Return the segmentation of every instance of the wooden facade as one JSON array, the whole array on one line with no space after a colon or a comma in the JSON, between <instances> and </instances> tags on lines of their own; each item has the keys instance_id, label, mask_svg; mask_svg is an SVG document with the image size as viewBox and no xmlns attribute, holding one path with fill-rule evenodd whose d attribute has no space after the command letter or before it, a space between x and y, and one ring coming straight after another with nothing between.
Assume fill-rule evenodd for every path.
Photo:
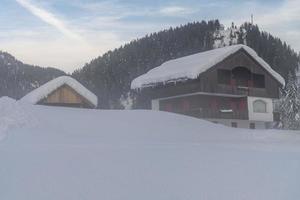
<instances>
[{"instance_id":1,"label":"wooden facade","mask_svg":"<svg viewBox=\"0 0 300 200\"><path fill-rule=\"evenodd\" d=\"M247 106L245 106L246 97L250 96L275 99L279 98L279 93L280 83L245 50L241 49L213 67L199 75L197 79L174 83L159 84L154 87L145 88L138 92L138 99L137 97L138 108L147 109L151 109L151 100L156 99L161 99L160 110L164 110L193 116L201 118L218 118L241 119L247 119L248 113Z\"/></svg>"},{"instance_id":2,"label":"wooden facade","mask_svg":"<svg viewBox=\"0 0 300 200\"><path fill-rule=\"evenodd\" d=\"M197 95L186 96L161 100L159 110L173 112L180 114L183 114L199 118L209 118L214 119L212 118L233 119L242 119L247 120L248 118L247 101L246 97L239 96L233 97L207 95L199 94L195 94Z\"/></svg>"},{"instance_id":3,"label":"wooden facade","mask_svg":"<svg viewBox=\"0 0 300 200\"><path fill-rule=\"evenodd\" d=\"M72 107L89 108L94 108L95 106L85 98L79 94L72 88L69 86L65 84L63 85L51 93L45 98L38 102L37 104L41 105L58 106Z\"/></svg>"}]
</instances>

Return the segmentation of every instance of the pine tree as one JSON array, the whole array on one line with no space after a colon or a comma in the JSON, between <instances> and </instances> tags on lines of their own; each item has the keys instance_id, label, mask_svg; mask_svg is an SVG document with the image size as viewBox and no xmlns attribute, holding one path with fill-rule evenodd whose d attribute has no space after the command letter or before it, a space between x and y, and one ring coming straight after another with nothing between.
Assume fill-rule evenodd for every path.
<instances>
[{"instance_id":1,"label":"pine tree","mask_svg":"<svg viewBox=\"0 0 300 200\"><path fill-rule=\"evenodd\" d=\"M297 83L296 77L291 73L289 73L288 80L285 88L282 92L282 98L280 99L279 108L281 119L282 125L284 129L297 130L299 130L300 128L300 93L299 95L300 90L299 86Z\"/></svg>"}]
</instances>

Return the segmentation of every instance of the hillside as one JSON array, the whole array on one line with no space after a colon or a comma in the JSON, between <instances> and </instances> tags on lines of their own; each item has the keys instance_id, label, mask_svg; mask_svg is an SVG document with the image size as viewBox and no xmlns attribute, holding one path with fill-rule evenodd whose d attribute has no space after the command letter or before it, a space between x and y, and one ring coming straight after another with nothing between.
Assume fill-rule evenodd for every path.
<instances>
[{"instance_id":1,"label":"hillside","mask_svg":"<svg viewBox=\"0 0 300 200\"><path fill-rule=\"evenodd\" d=\"M245 200L261 199L268 200L295 200L300 196L299 186L300 154L300 136L295 132L289 131L232 129L197 119L164 112L144 111L112 111L35 106L21 104L7 98L0 98L0 134L2 138L0 142L0 199L60 200L65 199L79 200L83 199L138 200L142 199L147 200L185 199L196 200L202 199Z\"/></svg>"},{"instance_id":2,"label":"hillside","mask_svg":"<svg viewBox=\"0 0 300 200\"><path fill-rule=\"evenodd\" d=\"M179 27L173 28L148 35L140 39L135 40L117 49L108 52L92 61L81 69L74 72L73 76L84 84L98 95L101 108L123 108L122 102L130 102L133 96L130 92L130 84L133 79L168 60L224 46L235 44L245 44L251 47L279 73L286 79L289 72L294 73L300 62L300 56L284 42L268 33L260 31L259 27L246 23L237 28L234 24L227 29L217 21L206 21L190 23Z\"/></svg>"},{"instance_id":3,"label":"hillside","mask_svg":"<svg viewBox=\"0 0 300 200\"><path fill-rule=\"evenodd\" d=\"M54 78L66 74L62 71L57 69L51 68L44 68L25 64L15 58L11 55L7 53L0 51L0 96L9 96L18 99L26 94L33 89L38 87L42 84Z\"/></svg>"}]
</instances>

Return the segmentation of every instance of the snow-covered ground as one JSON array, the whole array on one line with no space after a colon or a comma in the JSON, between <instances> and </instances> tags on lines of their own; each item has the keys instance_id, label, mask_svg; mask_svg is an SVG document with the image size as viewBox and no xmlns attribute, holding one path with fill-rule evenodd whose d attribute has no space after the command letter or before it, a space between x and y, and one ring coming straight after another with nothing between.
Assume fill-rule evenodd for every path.
<instances>
[{"instance_id":1,"label":"snow-covered ground","mask_svg":"<svg viewBox=\"0 0 300 200\"><path fill-rule=\"evenodd\" d=\"M150 111L111 111L34 106L19 103L7 98L0 100L0 134L3 138L0 142L0 200L90 200L94 199L117 200L221 200L282 200L299 199L300 195L299 185L300 181L300 134L294 132L269 130L265 131L238 129L232 129L200 120L169 113Z\"/></svg>"}]
</instances>

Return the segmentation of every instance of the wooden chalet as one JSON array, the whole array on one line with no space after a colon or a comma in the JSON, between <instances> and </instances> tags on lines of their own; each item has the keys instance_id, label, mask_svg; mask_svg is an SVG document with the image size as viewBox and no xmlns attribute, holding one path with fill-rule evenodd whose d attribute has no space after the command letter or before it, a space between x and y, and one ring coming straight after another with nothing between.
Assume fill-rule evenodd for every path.
<instances>
[{"instance_id":1,"label":"wooden chalet","mask_svg":"<svg viewBox=\"0 0 300 200\"><path fill-rule=\"evenodd\" d=\"M74 79L70 77L66 76L62 76L50 81L49 82L34 90L20 100L29 102L33 104L41 105L56 106L72 107L85 108L96 108L98 103L97 96L95 95Z\"/></svg>"},{"instance_id":2,"label":"wooden chalet","mask_svg":"<svg viewBox=\"0 0 300 200\"><path fill-rule=\"evenodd\" d=\"M279 88L285 84L283 78L277 73L250 48L244 45L233 45L235 46L226 47L200 53L166 62L135 79L130 86L138 93L137 101L138 107L144 109L151 109L172 112L206 119L213 122L223 124L234 127L249 128L265 128L269 127L278 115L274 114L273 105L273 101L279 98Z\"/></svg>"}]
</instances>

